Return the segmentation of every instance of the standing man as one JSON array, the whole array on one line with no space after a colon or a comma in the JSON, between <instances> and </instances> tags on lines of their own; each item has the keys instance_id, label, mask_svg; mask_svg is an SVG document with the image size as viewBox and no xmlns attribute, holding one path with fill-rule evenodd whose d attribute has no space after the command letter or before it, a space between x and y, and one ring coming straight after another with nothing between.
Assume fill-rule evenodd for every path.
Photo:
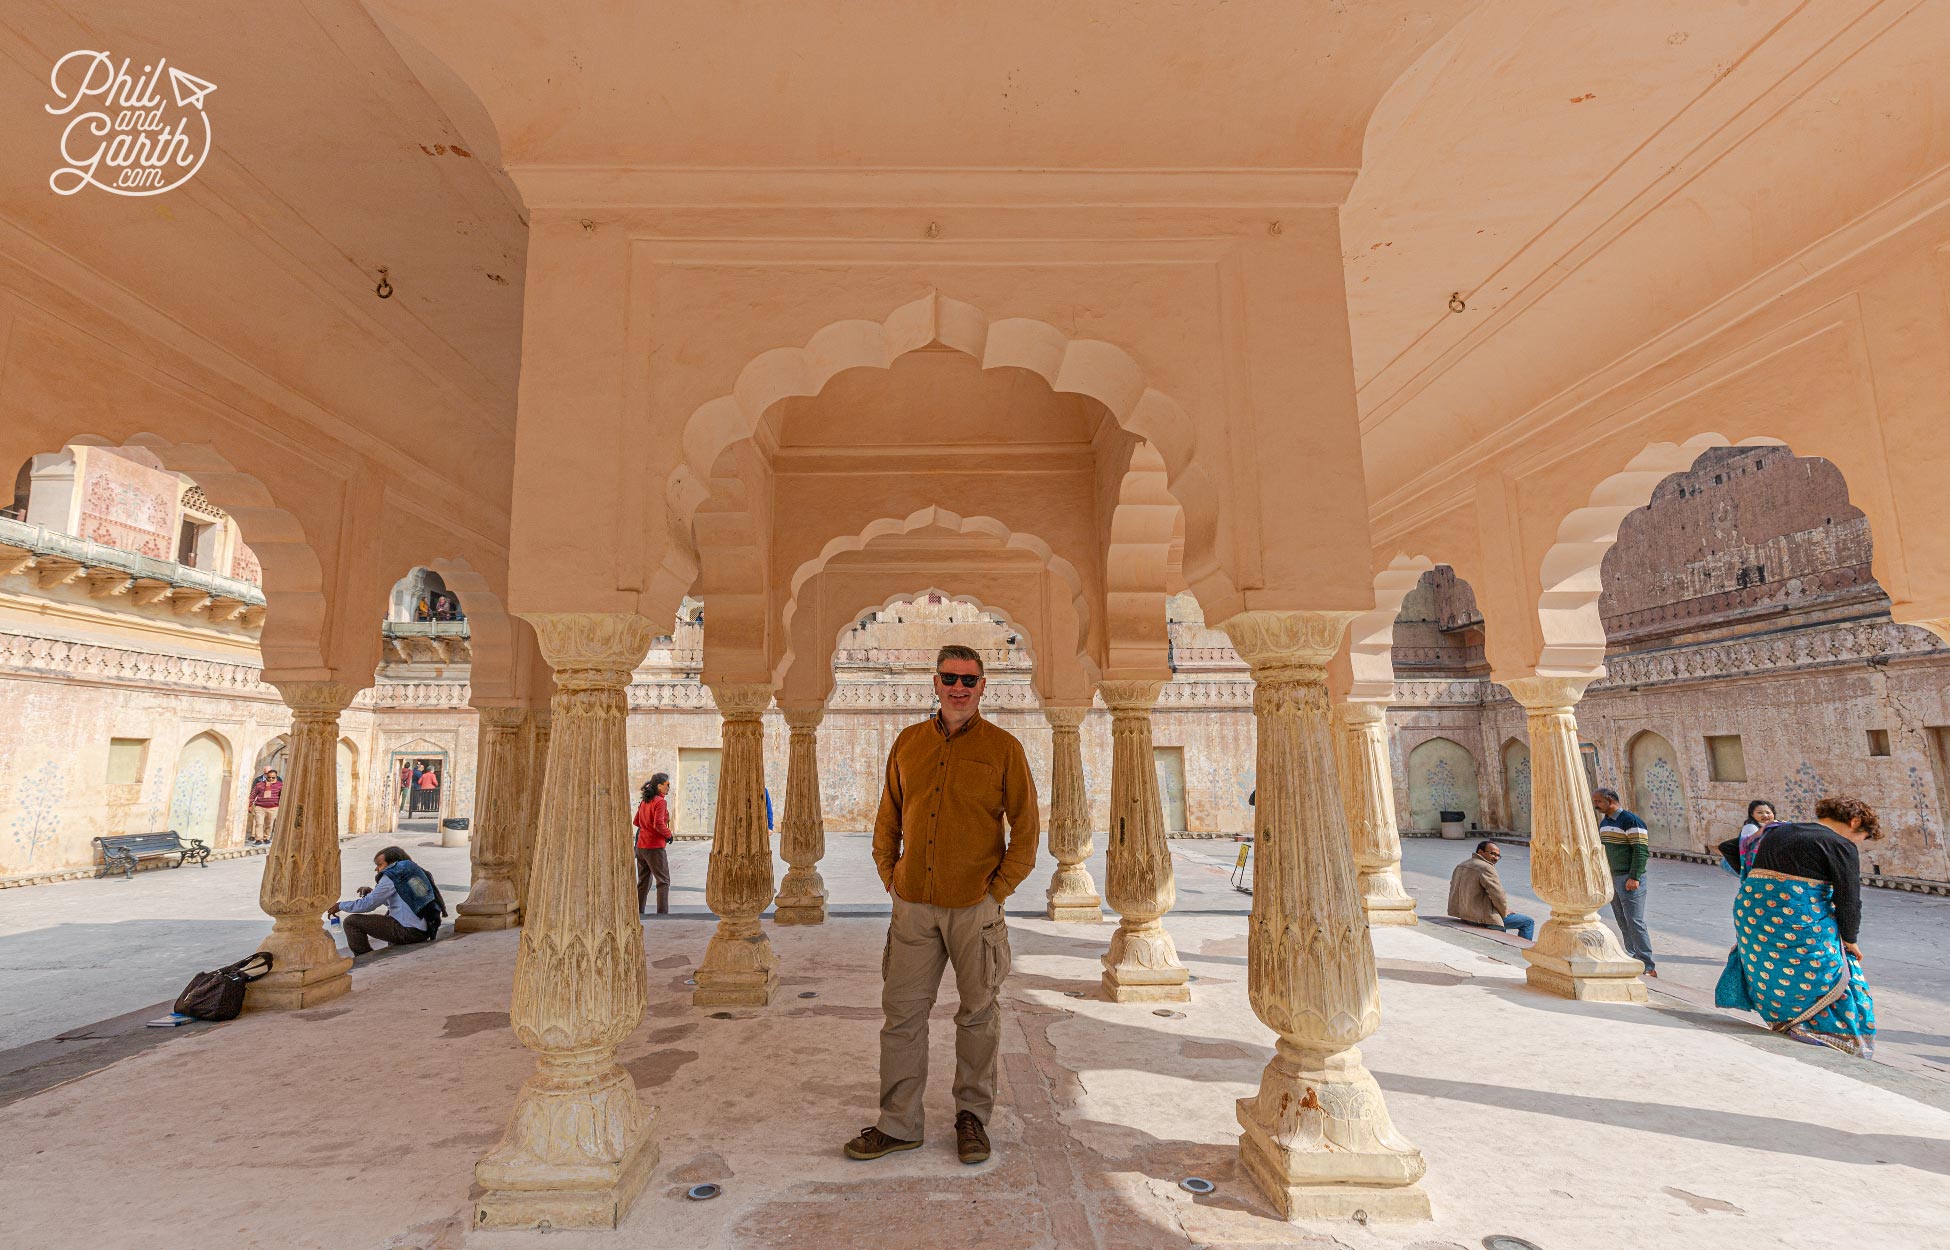
<instances>
[{"instance_id":1,"label":"standing man","mask_svg":"<svg viewBox=\"0 0 1950 1250\"><path fill-rule=\"evenodd\" d=\"M1645 976L1658 977L1651 951L1649 933L1645 922L1646 872L1650 857L1650 839L1648 827L1637 815L1623 808L1617 791L1602 787L1593 792L1594 805L1599 815L1599 833L1606 853L1613 884L1612 910L1628 954L1643 963Z\"/></svg>"},{"instance_id":2,"label":"standing man","mask_svg":"<svg viewBox=\"0 0 1950 1250\"><path fill-rule=\"evenodd\" d=\"M1531 917L1508 909L1506 897L1495 865L1500 859L1500 848L1494 841L1485 840L1478 843L1473 854L1456 867L1452 875L1448 898L1447 915L1468 923L1517 933L1524 940L1534 939L1535 923Z\"/></svg>"},{"instance_id":3,"label":"standing man","mask_svg":"<svg viewBox=\"0 0 1950 1250\"><path fill-rule=\"evenodd\" d=\"M891 897L892 915L883 962L883 1027L880 1037L880 1118L844 1147L849 1158L872 1159L921 1145L928 1056L928 1020L945 966L952 964L957 979L955 1121L958 1156L965 1165L984 1162L992 1151L984 1128L994 1101L1000 1026L997 992L1012 963L1002 902L1033 870L1039 831L1037 799L1024 750L1016 738L978 715L985 679L982 659L972 648L948 644L938 653L933 687L941 706L933 718L903 730L890 752L872 847L876 866Z\"/></svg>"},{"instance_id":4,"label":"standing man","mask_svg":"<svg viewBox=\"0 0 1950 1250\"><path fill-rule=\"evenodd\" d=\"M282 782L276 769L267 769L261 778L253 784L249 802L249 819L247 829L247 843L254 845L270 845L278 805L281 801Z\"/></svg>"}]
</instances>

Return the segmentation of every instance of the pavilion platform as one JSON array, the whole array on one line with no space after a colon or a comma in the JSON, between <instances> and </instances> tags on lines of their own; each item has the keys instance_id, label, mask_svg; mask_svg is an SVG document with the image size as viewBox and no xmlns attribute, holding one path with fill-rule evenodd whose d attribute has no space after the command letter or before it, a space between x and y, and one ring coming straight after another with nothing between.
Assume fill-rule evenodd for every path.
<instances>
[{"instance_id":1,"label":"pavilion platform","mask_svg":"<svg viewBox=\"0 0 1950 1250\"><path fill-rule=\"evenodd\" d=\"M515 1041L505 1015L518 932L481 933L361 966L351 996L295 1015L259 1014L164 1041L107 1068L0 1108L6 1244L18 1250L193 1247L384 1250L975 1246L988 1250L1282 1246L1360 1250L1474 1250L1487 1234L1519 1235L1545 1250L1939 1245L1950 1186L1950 1116L1941 1085L1771 1037L1744 1024L1656 994L1651 1007L1567 1002L1530 991L1510 947L1435 926L1374 931L1384 999L1383 1026L1363 1049L1399 1128L1426 1153L1433 1223L1288 1225L1270 1217L1235 1165L1234 1099L1253 1091L1272 1037L1247 1004L1244 917L1206 913L1167 918L1195 982L1182 1019L1099 998L1097 959L1110 930L1012 916L1016 968L1009 982L994 1160L964 1168L952 1149L952 981L936 1014L928 1144L869 1164L842 1158L840 1144L874 1118L880 918L838 915L819 927L772 928L783 980L769 1007L718 1012L692 1008L686 979L712 928L707 919L662 919L646 925L651 1008L619 1057L656 1110L661 1162L616 1233L481 1232L470 1229L472 1163L494 1141L534 1058ZM1188 1175L1212 1179L1217 1192L1197 1199L1177 1186ZM686 1201L687 1185L721 1184L716 1200Z\"/></svg>"}]
</instances>

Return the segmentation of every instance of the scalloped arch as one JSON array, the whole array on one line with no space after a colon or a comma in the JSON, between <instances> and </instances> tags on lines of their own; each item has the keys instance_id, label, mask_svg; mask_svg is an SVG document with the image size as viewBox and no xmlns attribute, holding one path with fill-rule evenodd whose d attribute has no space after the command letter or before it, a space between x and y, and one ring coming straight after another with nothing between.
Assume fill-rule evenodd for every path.
<instances>
[{"instance_id":1,"label":"scalloped arch","mask_svg":"<svg viewBox=\"0 0 1950 1250\"><path fill-rule=\"evenodd\" d=\"M1028 551L1069 589L1078 624L1077 654L1083 655L1092 620L1082 578L1075 567L1038 536L1013 531L994 517L964 517L945 508L927 507L900 518L880 518L853 535L843 535L830 540L815 557L802 563L789 578L788 600L782 613L781 635L787 642L787 649L774 670L776 680L782 681L792 662L792 626L799 607L799 593L808 581L840 554L862 550L875 539L937 527L961 534L981 534L998 539L1005 547Z\"/></svg>"},{"instance_id":2,"label":"scalloped arch","mask_svg":"<svg viewBox=\"0 0 1950 1250\"><path fill-rule=\"evenodd\" d=\"M1036 372L1056 391L1086 395L1103 404L1118 424L1156 449L1166 470L1166 485L1185 514L1187 564L1200 570L1199 581L1231 590L1217 557L1219 492L1206 467L1196 461L1196 430L1190 417L1175 399L1148 386L1138 362L1120 346L1100 340L1070 337L1051 324L1030 318L991 320L977 306L931 293L894 309L884 321L853 319L834 321L814 333L803 346L774 348L747 362L729 392L697 407L686 421L681 437L682 459L666 481L667 518L674 541L654 584L663 591L687 589L697 575L698 553L692 530L697 511L710 496L713 466L724 449L754 434L766 410L786 397L815 395L840 371L855 368L889 368L897 357L937 342L975 358L983 368L1017 367Z\"/></svg>"},{"instance_id":3,"label":"scalloped arch","mask_svg":"<svg viewBox=\"0 0 1950 1250\"><path fill-rule=\"evenodd\" d=\"M150 432L138 432L121 441L89 432L62 440L57 446L138 447L155 455L164 468L190 476L208 499L236 520L240 535L258 559L264 575L263 587L268 607L259 646L267 673L326 669L325 638L327 606L322 565L296 515L277 504L263 481L240 469L208 443L179 444Z\"/></svg>"},{"instance_id":4,"label":"scalloped arch","mask_svg":"<svg viewBox=\"0 0 1950 1250\"><path fill-rule=\"evenodd\" d=\"M1616 542L1623 518L1649 502L1655 487L1668 476L1690 470L1696 460L1709 449L1730 446L1780 446L1793 450L1782 437L1756 435L1735 441L1709 431L1680 443L1658 442L1643 448L1620 470L1594 484L1586 505L1571 511L1559 524L1553 545L1545 552L1539 570L1538 618L1541 644L1536 670L1545 674L1594 674L1602 670L1607 642L1599 608L1603 557Z\"/></svg>"}]
</instances>

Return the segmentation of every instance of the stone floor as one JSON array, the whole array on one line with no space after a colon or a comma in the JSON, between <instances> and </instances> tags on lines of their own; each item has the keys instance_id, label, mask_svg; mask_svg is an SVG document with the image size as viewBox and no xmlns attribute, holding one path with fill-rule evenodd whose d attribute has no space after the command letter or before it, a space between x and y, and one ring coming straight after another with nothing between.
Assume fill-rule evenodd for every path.
<instances>
[{"instance_id":1,"label":"stone floor","mask_svg":"<svg viewBox=\"0 0 1950 1250\"><path fill-rule=\"evenodd\" d=\"M1197 983L1183 1019L1093 997L1105 929L1012 918L1017 960L1008 988L996 1159L977 1169L957 1164L950 1139L951 1003L937 1009L928 1146L871 1164L845 1161L837 1146L873 1116L880 920L866 916L773 931L785 978L770 1007L717 1014L693 1010L684 981L709 936L708 920L678 917L646 923L651 1009L620 1057L657 1110L662 1162L619 1234L470 1233L470 1165L497 1136L530 1058L513 1039L504 1014L517 933L479 934L361 966L354 994L319 1010L180 1031L111 1067L0 1108L0 1181L9 1250L368 1247L396 1250L925 1246L1154 1248L1276 1246L1370 1250L1459 1250L1505 1232L1549 1250L1870 1246L1895 1250L1940 1246L1950 1202L1950 1109L1938 1084L1796 1045L1665 999L1647 1007L1564 1003L1529 992L1507 946L1434 926L1376 931L1386 1018L1365 1049L1400 1128L1427 1153L1433 1224L1286 1226L1267 1217L1234 1167L1232 1101L1253 1089L1271 1037L1246 1004L1242 917L1210 913L1178 915L1170 924ZM1218 1193L1198 1200L1176 1187L1187 1174L1214 1179ZM685 1202L683 1187L706 1180L725 1186L715 1202Z\"/></svg>"}]
</instances>

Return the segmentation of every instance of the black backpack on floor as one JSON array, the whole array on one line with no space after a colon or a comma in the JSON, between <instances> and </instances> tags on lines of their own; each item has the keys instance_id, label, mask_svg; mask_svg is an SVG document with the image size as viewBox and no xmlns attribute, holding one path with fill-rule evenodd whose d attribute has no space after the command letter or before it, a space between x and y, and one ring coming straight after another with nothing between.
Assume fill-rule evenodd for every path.
<instances>
[{"instance_id":1,"label":"black backpack on floor","mask_svg":"<svg viewBox=\"0 0 1950 1250\"><path fill-rule=\"evenodd\" d=\"M217 970L198 973L179 996L173 1007L175 1013L203 1020L224 1021L235 1019L241 1012L248 984L268 974L274 960L270 953L259 951L244 959Z\"/></svg>"}]
</instances>

